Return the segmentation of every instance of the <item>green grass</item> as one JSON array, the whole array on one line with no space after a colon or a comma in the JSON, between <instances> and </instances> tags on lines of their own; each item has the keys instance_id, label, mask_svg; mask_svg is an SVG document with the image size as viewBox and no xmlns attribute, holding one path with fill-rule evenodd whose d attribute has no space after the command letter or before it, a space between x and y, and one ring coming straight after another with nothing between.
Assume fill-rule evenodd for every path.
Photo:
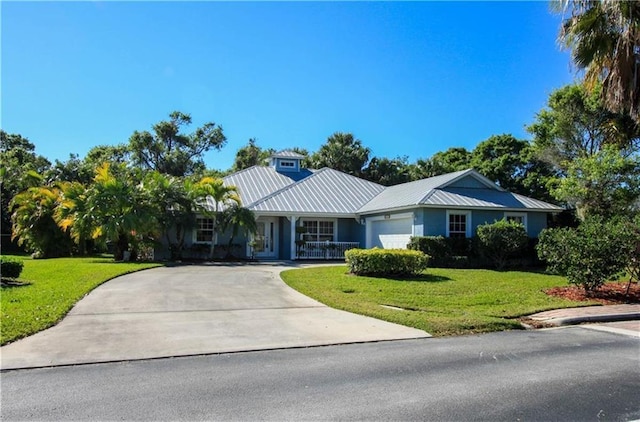
<instances>
[{"instance_id":1,"label":"green grass","mask_svg":"<svg viewBox=\"0 0 640 422\"><path fill-rule=\"evenodd\" d=\"M345 266L329 266L284 271L281 275L286 284L302 293L332 307L424 330L435 336L458 335L522 328L517 318L541 311L559 308L585 306L586 302L575 302L546 295L542 290L551 287L568 285L565 278L532 272L447 269L430 269L421 277L410 280L397 280L384 278L362 277L348 274ZM404 309L398 310L385 308L380 305L388 305Z\"/></svg>"},{"instance_id":2,"label":"green grass","mask_svg":"<svg viewBox=\"0 0 640 422\"><path fill-rule=\"evenodd\" d=\"M160 265L152 263L116 263L110 258L66 258L35 260L22 256L12 256L24 261L24 268L19 280L31 283L24 286L2 287L0 302L0 344L4 344L35 333L55 324L63 318L76 302L97 286L108 280L120 275Z\"/></svg>"}]
</instances>

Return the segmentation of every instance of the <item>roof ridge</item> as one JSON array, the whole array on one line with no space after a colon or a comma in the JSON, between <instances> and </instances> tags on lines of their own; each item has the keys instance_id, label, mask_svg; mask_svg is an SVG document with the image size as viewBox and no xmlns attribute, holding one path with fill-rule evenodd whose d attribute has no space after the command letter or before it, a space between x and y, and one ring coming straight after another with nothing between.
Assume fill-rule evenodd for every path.
<instances>
[{"instance_id":1,"label":"roof ridge","mask_svg":"<svg viewBox=\"0 0 640 422\"><path fill-rule=\"evenodd\" d=\"M281 189L277 190L266 196L258 200L253 202L250 206L255 206L260 204L293 187L296 186L304 181L310 179L317 174L319 174L328 167L325 167L321 169L314 172L310 172L310 175L281 188Z\"/></svg>"},{"instance_id":2,"label":"roof ridge","mask_svg":"<svg viewBox=\"0 0 640 422\"><path fill-rule=\"evenodd\" d=\"M429 190L426 195L423 196L416 204L416 205L421 204L429 199L434 193L437 189L441 189L439 188L433 188Z\"/></svg>"},{"instance_id":3,"label":"roof ridge","mask_svg":"<svg viewBox=\"0 0 640 422\"><path fill-rule=\"evenodd\" d=\"M262 166L257 164L234 172L223 177L222 179L223 179L237 175L238 175L256 167L269 167L267 166Z\"/></svg>"},{"instance_id":4,"label":"roof ridge","mask_svg":"<svg viewBox=\"0 0 640 422\"><path fill-rule=\"evenodd\" d=\"M507 190L497 185L497 184L486 177L473 168L469 168L459 172L460 174L440 185L436 187L439 189L442 189L459 180L466 176L471 175L479 181L489 188L500 191L506 192ZM453 174L458 172L453 172Z\"/></svg>"}]
</instances>

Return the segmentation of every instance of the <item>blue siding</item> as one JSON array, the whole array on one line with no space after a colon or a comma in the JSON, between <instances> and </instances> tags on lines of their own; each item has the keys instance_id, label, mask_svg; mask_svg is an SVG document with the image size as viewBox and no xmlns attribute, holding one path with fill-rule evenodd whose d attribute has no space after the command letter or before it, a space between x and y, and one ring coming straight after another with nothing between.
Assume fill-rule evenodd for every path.
<instances>
[{"instance_id":1,"label":"blue siding","mask_svg":"<svg viewBox=\"0 0 640 422\"><path fill-rule=\"evenodd\" d=\"M428 236L446 236L446 210L442 209L433 209L423 208L423 235Z\"/></svg>"},{"instance_id":2,"label":"blue siding","mask_svg":"<svg viewBox=\"0 0 640 422\"><path fill-rule=\"evenodd\" d=\"M448 185L447 188L470 188L487 189L487 186L483 184L472 176L467 176L453 183Z\"/></svg>"},{"instance_id":3,"label":"blue siding","mask_svg":"<svg viewBox=\"0 0 640 422\"><path fill-rule=\"evenodd\" d=\"M538 237L540 232L547 227L547 213L537 212L529 212L527 218L527 223L528 233L530 237Z\"/></svg>"},{"instance_id":4,"label":"blue siding","mask_svg":"<svg viewBox=\"0 0 640 422\"><path fill-rule=\"evenodd\" d=\"M360 224L359 222L352 218L347 219L338 219L338 236L337 241L344 242L359 242L361 247L365 247L365 242L366 232L365 225Z\"/></svg>"},{"instance_id":5,"label":"blue siding","mask_svg":"<svg viewBox=\"0 0 640 422\"><path fill-rule=\"evenodd\" d=\"M504 211L484 210L474 210L471 217L472 229L472 236L476 236L478 226L486 224L491 224L504 218Z\"/></svg>"},{"instance_id":6,"label":"blue siding","mask_svg":"<svg viewBox=\"0 0 640 422\"><path fill-rule=\"evenodd\" d=\"M279 249L278 258L281 259L287 260L291 259L291 222L285 217L279 217Z\"/></svg>"}]
</instances>

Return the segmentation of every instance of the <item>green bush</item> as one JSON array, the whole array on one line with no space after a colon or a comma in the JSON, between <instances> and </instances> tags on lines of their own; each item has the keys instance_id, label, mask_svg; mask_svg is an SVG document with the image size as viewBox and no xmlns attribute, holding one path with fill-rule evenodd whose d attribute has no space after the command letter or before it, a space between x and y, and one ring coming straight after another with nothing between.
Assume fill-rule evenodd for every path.
<instances>
[{"instance_id":1,"label":"green bush","mask_svg":"<svg viewBox=\"0 0 640 422\"><path fill-rule=\"evenodd\" d=\"M442 236L415 236L410 238L408 249L422 252L430 257L429 263L433 267L449 267L453 257L453 252L449 242Z\"/></svg>"},{"instance_id":2,"label":"green bush","mask_svg":"<svg viewBox=\"0 0 640 422\"><path fill-rule=\"evenodd\" d=\"M409 276L418 274L426 269L430 257L419 251L411 250L389 249L381 249L376 248L368 250L356 249L352 249L345 252L346 262L351 273L358 275L389 276Z\"/></svg>"},{"instance_id":3,"label":"green bush","mask_svg":"<svg viewBox=\"0 0 640 422\"><path fill-rule=\"evenodd\" d=\"M491 260L497 269L502 270L507 264L509 259L515 254L524 250L528 244L528 237L523 224L503 219L490 224L486 224L478 226L477 231L477 237L481 254Z\"/></svg>"},{"instance_id":4,"label":"green bush","mask_svg":"<svg viewBox=\"0 0 640 422\"><path fill-rule=\"evenodd\" d=\"M1 277L12 278L18 278L22 272L24 264L20 261L13 259L5 257L0 257L0 273Z\"/></svg>"},{"instance_id":5,"label":"green bush","mask_svg":"<svg viewBox=\"0 0 640 422\"><path fill-rule=\"evenodd\" d=\"M546 261L550 271L566 276L570 283L582 286L587 293L595 291L605 282L618 276L625 268L630 258L630 252L626 246L626 239L627 226L616 221L606 221L595 217L584 220L577 229L565 228L546 229L541 232L537 249L540 259Z\"/></svg>"}]
</instances>

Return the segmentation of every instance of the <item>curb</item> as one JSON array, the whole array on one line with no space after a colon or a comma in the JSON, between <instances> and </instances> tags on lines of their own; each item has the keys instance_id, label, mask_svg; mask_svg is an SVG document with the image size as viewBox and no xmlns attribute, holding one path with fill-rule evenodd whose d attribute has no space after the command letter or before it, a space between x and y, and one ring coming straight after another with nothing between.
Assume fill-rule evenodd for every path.
<instances>
[{"instance_id":1,"label":"curb","mask_svg":"<svg viewBox=\"0 0 640 422\"><path fill-rule=\"evenodd\" d=\"M596 322L614 322L640 319L640 312L633 312L631 313L603 314L604 315L587 315L579 316L544 319L536 319L536 321L542 322L556 326L560 326L575 325L583 323Z\"/></svg>"}]
</instances>

